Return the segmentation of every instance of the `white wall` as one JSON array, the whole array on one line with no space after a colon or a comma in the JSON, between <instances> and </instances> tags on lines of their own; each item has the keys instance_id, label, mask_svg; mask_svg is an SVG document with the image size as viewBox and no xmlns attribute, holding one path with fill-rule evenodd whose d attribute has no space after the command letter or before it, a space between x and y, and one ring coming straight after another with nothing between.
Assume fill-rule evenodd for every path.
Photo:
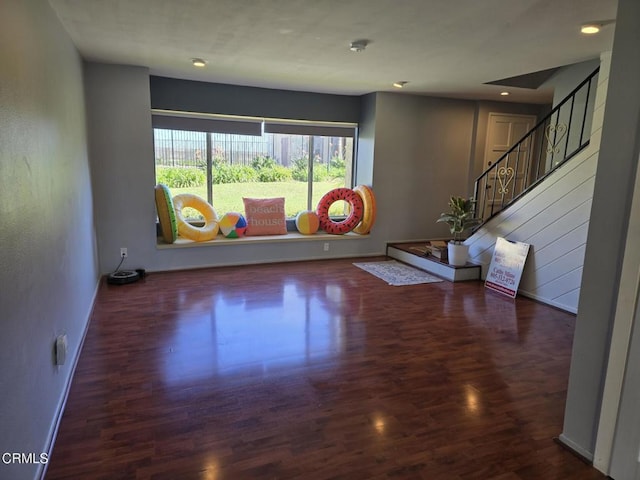
<instances>
[{"instance_id":1,"label":"white wall","mask_svg":"<svg viewBox=\"0 0 640 480\"><path fill-rule=\"evenodd\" d=\"M86 143L82 72L80 58L47 2L39 0L3 0L0 4L0 219L0 270L3 276L0 292L0 452L39 453L48 451L88 320L98 280L91 186ZM0 462L0 478L16 480L35 478L43 466L38 464L10 465ZM52 358L55 335L68 334L69 354L64 366L56 367Z\"/></svg>"},{"instance_id":2,"label":"white wall","mask_svg":"<svg viewBox=\"0 0 640 480\"><path fill-rule=\"evenodd\" d=\"M608 82L610 56L606 53L602 58L593 117L590 143L586 148L552 174L539 185L513 205L492 219L467 240L472 261L483 265L483 279L490 263L496 238L500 237L531 244L530 249L520 286L519 293L571 312L577 312L589 220L599 153ZM574 75L574 87L585 78Z\"/></svg>"},{"instance_id":3,"label":"white wall","mask_svg":"<svg viewBox=\"0 0 640 480\"><path fill-rule=\"evenodd\" d=\"M594 462L595 466L616 479L637 478L640 473L640 465L637 459L640 448L640 411L637 407L640 403L640 329L633 326L640 324L640 238L640 172L636 171L636 178L633 202L626 242L613 328L607 368L607 375L600 416Z\"/></svg>"},{"instance_id":4,"label":"white wall","mask_svg":"<svg viewBox=\"0 0 640 480\"><path fill-rule=\"evenodd\" d=\"M640 56L638 50L640 35L635 20L640 17L640 3L635 0L619 0L615 34L611 60L610 83L602 133L600 158L597 169L584 265L584 272L575 331L564 423L561 440L591 455L594 451L594 445L601 432L598 428L598 420L604 409L602 403L606 369L613 359L609 353L622 353L622 359L630 362L638 358L638 342L633 342L628 356L623 353L629 343L628 334L612 341L612 334L622 322L630 330L637 314L635 304L639 295L637 279L638 268L631 263L637 260L638 242L627 242L635 237L628 235L631 221L631 209L640 152ZM615 435L628 443L620 452L624 463L638 468L638 450L640 446L640 429L637 421L637 403L630 402L631 407L636 416L625 416L621 410ZM629 368L630 382L623 389L629 389L631 401L638 392L637 368ZM635 272L635 281L623 283L630 266ZM604 260L601 245L608 245L612 255ZM617 377L625 372L624 362L615 366ZM615 479L637 478L637 475L613 475ZM608 372L607 381L613 372Z\"/></svg>"}]
</instances>

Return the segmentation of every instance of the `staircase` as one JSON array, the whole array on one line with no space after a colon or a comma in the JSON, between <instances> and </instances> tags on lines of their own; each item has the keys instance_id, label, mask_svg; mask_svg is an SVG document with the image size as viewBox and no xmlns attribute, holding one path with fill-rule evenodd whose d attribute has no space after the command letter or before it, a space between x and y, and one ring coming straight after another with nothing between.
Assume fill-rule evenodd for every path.
<instances>
[{"instance_id":1,"label":"staircase","mask_svg":"<svg viewBox=\"0 0 640 480\"><path fill-rule=\"evenodd\" d=\"M486 222L515 201L590 144L591 132L591 122L593 115L599 69L598 67L542 120L481 175L475 182L474 195L476 202L476 215Z\"/></svg>"},{"instance_id":2,"label":"staircase","mask_svg":"<svg viewBox=\"0 0 640 480\"><path fill-rule=\"evenodd\" d=\"M475 181L476 214L485 222L464 242L470 246L470 261L482 266L482 279L490 263L496 239L501 237L530 244L529 254L520 285L519 293L570 312L577 311L586 241L600 142L608 82L610 55L603 54L600 67L592 73L527 134Z\"/></svg>"},{"instance_id":3,"label":"staircase","mask_svg":"<svg viewBox=\"0 0 640 480\"><path fill-rule=\"evenodd\" d=\"M454 282L480 278L484 279L493 254L496 238L501 237L530 244L529 252L518 293L573 313L577 312L586 242L606 100L610 62L610 53L602 54L600 67L590 75L502 157L478 178L475 185L476 215L485 220L465 242L470 248L470 260L463 270L423 254L424 242L387 244L387 255L426 270Z\"/></svg>"}]
</instances>

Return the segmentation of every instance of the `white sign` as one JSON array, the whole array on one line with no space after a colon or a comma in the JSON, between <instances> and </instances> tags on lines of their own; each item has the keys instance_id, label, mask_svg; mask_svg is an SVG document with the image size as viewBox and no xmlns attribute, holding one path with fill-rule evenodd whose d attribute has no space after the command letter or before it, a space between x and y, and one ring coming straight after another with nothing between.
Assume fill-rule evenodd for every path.
<instances>
[{"instance_id":1,"label":"white sign","mask_svg":"<svg viewBox=\"0 0 640 480\"><path fill-rule=\"evenodd\" d=\"M525 243L511 241L498 237L496 243L492 259L485 282L485 287L498 292L509 296L515 299L530 245Z\"/></svg>"}]
</instances>

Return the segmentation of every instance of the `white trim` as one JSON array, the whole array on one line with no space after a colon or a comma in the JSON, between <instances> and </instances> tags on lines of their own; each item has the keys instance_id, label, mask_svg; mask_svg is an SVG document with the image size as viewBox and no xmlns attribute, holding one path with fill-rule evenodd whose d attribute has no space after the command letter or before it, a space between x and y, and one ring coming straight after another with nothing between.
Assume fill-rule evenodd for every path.
<instances>
[{"instance_id":1,"label":"white trim","mask_svg":"<svg viewBox=\"0 0 640 480\"><path fill-rule=\"evenodd\" d=\"M455 282L475 280L479 280L480 274L480 265L468 265L460 267L456 267L441 263L428 258L419 256L405 251L388 244L387 249L387 256L398 260L431 273L451 282Z\"/></svg>"},{"instance_id":2,"label":"white trim","mask_svg":"<svg viewBox=\"0 0 640 480\"><path fill-rule=\"evenodd\" d=\"M593 457L592 453L584 449L579 445L574 442L568 438L563 434L558 436L558 441L574 452L583 457L587 460L591 462L593 461Z\"/></svg>"},{"instance_id":3,"label":"white trim","mask_svg":"<svg viewBox=\"0 0 640 480\"><path fill-rule=\"evenodd\" d=\"M577 314L577 308L560 303L549 299L545 297L542 297L524 290L518 290L517 294L531 299L536 301L553 307L575 315Z\"/></svg>"},{"instance_id":4,"label":"white trim","mask_svg":"<svg viewBox=\"0 0 640 480\"><path fill-rule=\"evenodd\" d=\"M342 235L334 235L323 233L318 233L310 235L306 235L296 232L288 232L288 234L276 235L245 236L238 238L227 238L219 234L215 240L200 242L179 238L172 244L165 244L159 237L156 246L158 250L181 248L210 247L236 245L243 245L261 243L279 243L295 241L333 241L356 240L368 239L370 235L361 235L353 233L349 233Z\"/></svg>"},{"instance_id":5,"label":"white trim","mask_svg":"<svg viewBox=\"0 0 640 480\"><path fill-rule=\"evenodd\" d=\"M50 462L52 458L52 454L59 428L65 409L73 379L79 360L87 333L90 325L97 296L101 283L101 279L99 278L95 287L88 311L86 316L86 320L83 332L77 349L74 356L72 365L64 387L64 390L55 415L47 436L47 440L43 451L47 453ZM44 480L49 462L45 464L40 463L36 472L35 478L39 478L40 480Z\"/></svg>"},{"instance_id":6,"label":"white trim","mask_svg":"<svg viewBox=\"0 0 640 480\"><path fill-rule=\"evenodd\" d=\"M350 258L357 259L357 258L380 257L384 257L387 255L383 252L373 252L375 253L357 254L351 253L340 255L333 255L329 257L325 256L310 256L282 259L271 258L262 260L234 262L228 263L203 264L195 266L183 266L173 267L156 270L147 270L147 273L158 273L174 271L181 271L196 270L214 268L219 268L267 264L278 263L284 263L334 260Z\"/></svg>"},{"instance_id":7,"label":"white trim","mask_svg":"<svg viewBox=\"0 0 640 480\"><path fill-rule=\"evenodd\" d=\"M319 121L291 119L251 116L206 113L159 109L151 109L151 115L189 118L197 119L235 121L256 122L258 123L267 122L282 124L333 127L357 128L359 123L332 121Z\"/></svg>"},{"instance_id":8,"label":"white trim","mask_svg":"<svg viewBox=\"0 0 640 480\"><path fill-rule=\"evenodd\" d=\"M640 249L636 248L640 234L640 171L636 173L635 187L629 219L629 225L627 233L620 280L615 312L601 408L594 453L594 467L605 474L609 474L619 411L622 394L622 390L635 314L638 307L640 287Z\"/></svg>"}]
</instances>

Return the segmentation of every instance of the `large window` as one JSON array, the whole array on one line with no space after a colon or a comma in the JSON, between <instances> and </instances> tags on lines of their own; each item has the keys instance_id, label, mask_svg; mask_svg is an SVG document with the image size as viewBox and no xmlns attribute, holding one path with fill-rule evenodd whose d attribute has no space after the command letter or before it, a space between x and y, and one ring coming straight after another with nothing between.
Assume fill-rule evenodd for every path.
<instances>
[{"instance_id":1,"label":"large window","mask_svg":"<svg viewBox=\"0 0 640 480\"><path fill-rule=\"evenodd\" d=\"M274 197L285 197L286 216L292 217L302 210L315 210L319 199L329 190L339 187L352 187L355 125L351 124L319 123L206 116L182 116L153 114L156 182L166 184L174 195L180 193L194 193L209 201L219 215L232 211L244 212L243 197L263 198ZM347 213L347 204L340 201L332 205L331 215L339 216Z\"/></svg>"}]
</instances>

